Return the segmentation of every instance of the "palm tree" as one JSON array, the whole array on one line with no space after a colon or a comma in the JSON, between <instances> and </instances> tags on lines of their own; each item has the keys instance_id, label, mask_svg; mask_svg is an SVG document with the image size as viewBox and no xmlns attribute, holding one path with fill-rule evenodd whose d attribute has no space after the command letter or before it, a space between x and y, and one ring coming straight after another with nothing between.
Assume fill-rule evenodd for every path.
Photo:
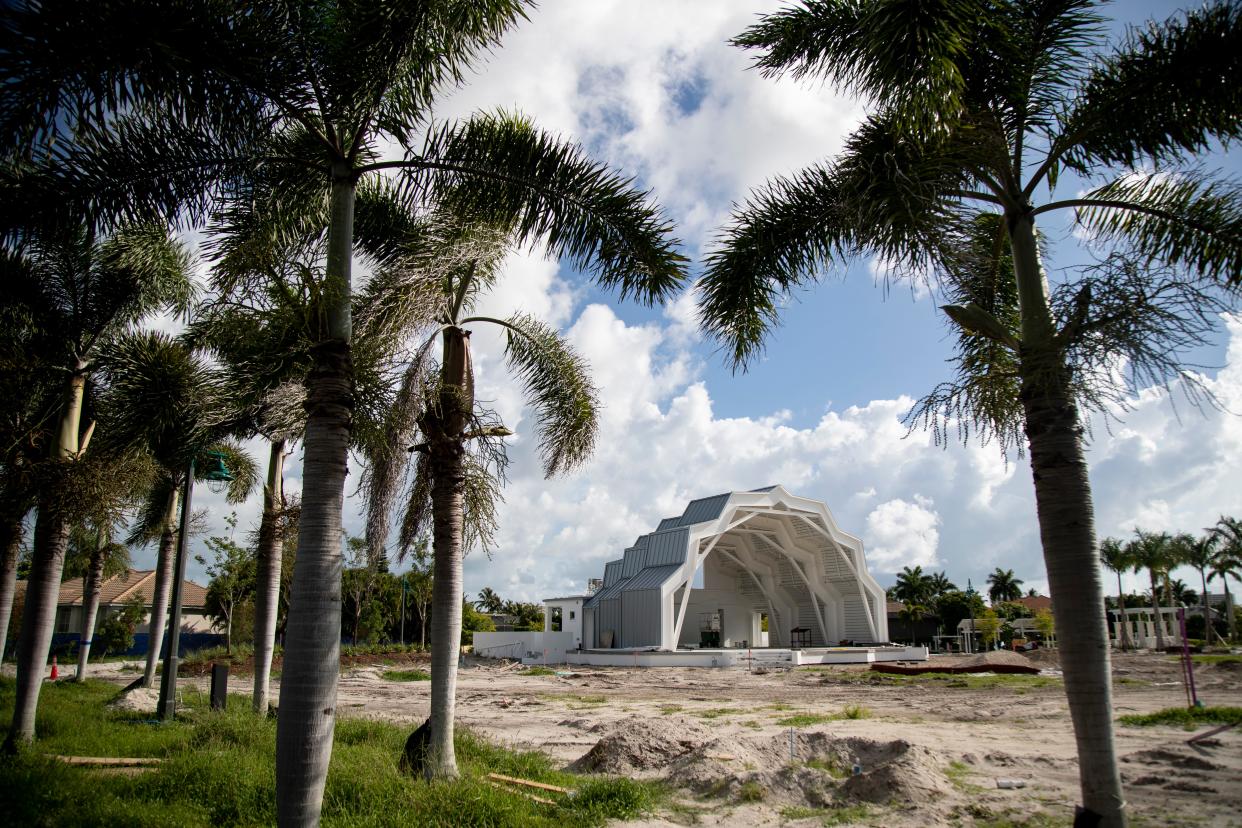
<instances>
[{"instance_id":1,"label":"palm tree","mask_svg":"<svg viewBox=\"0 0 1242 828\"><path fill-rule=\"evenodd\" d=\"M1035 219L1047 212L1072 210L1099 241L1131 243L1141 260L1197 269L1204 279L1237 280L1242 253L1237 227L1242 203L1236 189L1182 163L1213 140L1238 137L1242 92L1226 80L1242 69L1236 6L1218 1L1178 19L1131 32L1110 54L1101 53L1101 20L1092 3L950 0L933 13L915 13L894 1L811 0L764 17L733 42L758 51L757 66L767 74L823 79L867 96L874 106L839 158L772 182L741 207L708 260L699 293L702 325L742 367L757 355L787 295L837 262L862 254L878 256L904 276L932 269L947 278L954 304L945 309L960 331L959 382L933 392L921 408L940 436L948 419L1011 446L1025 439L1031 460L1045 561L1063 635L1061 660L1078 743L1083 804L1109 825L1125 824L1124 807L1114 750L1106 626L1078 404L1103 404L1120 353L1140 380L1176 376L1179 349L1203 330L1196 280L1154 279L1128 264L1088 275L1065 291L1049 296ZM1037 194L1065 169L1087 177L1108 169L1121 173L1076 198L1038 201ZM1157 167L1153 175L1131 170L1140 161Z\"/></svg>"},{"instance_id":2,"label":"palm tree","mask_svg":"<svg viewBox=\"0 0 1242 828\"><path fill-rule=\"evenodd\" d=\"M478 593L478 599L475 603L479 610L488 613L498 613L504 602L497 593L490 587L485 587Z\"/></svg>"},{"instance_id":3,"label":"palm tree","mask_svg":"<svg viewBox=\"0 0 1242 828\"><path fill-rule=\"evenodd\" d=\"M1150 580L1150 597L1155 627L1157 649L1161 651L1165 650L1164 623L1160 612L1159 591L1159 580L1167 577L1168 572L1175 564L1175 549L1173 536L1168 533L1154 533L1135 529L1136 539L1127 545L1128 554L1136 572L1147 568Z\"/></svg>"},{"instance_id":4,"label":"palm tree","mask_svg":"<svg viewBox=\"0 0 1242 828\"><path fill-rule=\"evenodd\" d=\"M1236 641L1236 619L1228 583L1228 579L1242 580L1242 521L1222 515L1215 526L1208 531L1221 538L1221 546L1217 551L1208 580L1220 579L1225 593L1227 621L1230 641Z\"/></svg>"},{"instance_id":5,"label":"palm tree","mask_svg":"<svg viewBox=\"0 0 1242 828\"><path fill-rule=\"evenodd\" d=\"M926 607L920 604L911 602L906 602L898 614L900 619L906 621L909 626L909 630L912 644L916 644L914 625L923 618L927 611Z\"/></svg>"},{"instance_id":6,"label":"palm tree","mask_svg":"<svg viewBox=\"0 0 1242 828\"><path fill-rule=\"evenodd\" d=\"M943 571L929 575L928 586L931 599L936 599L948 592L957 590L956 585L948 579L945 572Z\"/></svg>"},{"instance_id":7,"label":"palm tree","mask_svg":"<svg viewBox=\"0 0 1242 828\"><path fill-rule=\"evenodd\" d=\"M170 306L184 306L192 295L188 255L160 226L132 225L103 240L81 225L27 239L9 249L23 261L7 275L8 302L23 308L40 344L26 368L60 375L62 392L45 415L54 423L42 447L46 453L32 553L32 563L19 642L17 684L13 723L6 742L10 745L33 740L35 715L53 630L55 612L70 527L87 503L78 493L87 480L107 478L107 466L94 463L85 455L95 424L82 422L84 408L91 403L87 385L95 371L95 355L112 339L149 314Z\"/></svg>"},{"instance_id":8,"label":"palm tree","mask_svg":"<svg viewBox=\"0 0 1242 828\"><path fill-rule=\"evenodd\" d=\"M528 315L517 313L505 319L471 315L472 308L496 281L506 252L514 245L514 227L496 223L461 225L443 214L433 219L443 237L435 254L415 249L407 262L379 275L360 314L360 329L384 324L389 315L379 313L393 293L437 297L430 332L419 344L385 432L391 436L377 451L369 474L368 544L381 549L384 543L396 481L405 475L410 453L392 448L412 445L417 460L401 533L401 547L409 550L428 529L433 540L431 745L423 772L428 778L457 776L453 742L456 669L462 622L462 556L472 545L487 546L495 527L494 509L507 460L501 439L511 433L492 414L477 407L470 335L482 325L498 325L507 335L506 355L510 371L525 385L526 395L535 412L544 474L549 477L576 468L591 455L597 426L597 398L586 364L554 329ZM437 370L433 371L435 344L440 345ZM381 341L387 338L372 330L367 337Z\"/></svg>"},{"instance_id":9,"label":"palm tree","mask_svg":"<svg viewBox=\"0 0 1242 828\"><path fill-rule=\"evenodd\" d=\"M113 540L114 527L106 524L94 527L78 526L71 530L67 556L76 559L83 571L84 586L83 593L83 616L78 647L78 662L75 680L79 682L85 681L99 604L101 584L108 578L129 570L130 560L127 547Z\"/></svg>"},{"instance_id":10,"label":"palm tree","mask_svg":"<svg viewBox=\"0 0 1242 828\"><path fill-rule=\"evenodd\" d=\"M1205 644L1210 646L1213 634L1212 612L1209 601L1209 595L1207 583L1207 571L1212 565L1215 560L1220 539L1219 535L1209 534L1193 540L1186 550L1182 562L1192 567L1198 571L1201 577L1203 614L1205 625Z\"/></svg>"},{"instance_id":11,"label":"palm tree","mask_svg":"<svg viewBox=\"0 0 1242 828\"><path fill-rule=\"evenodd\" d=\"M1129 633L1129 623L1125 608L1124 590L1121 579L1123 572L1129 571L1133 565L1129 552L1128 544L1124 543L1118 539L1109 537L1100 541L1100 558L1105 567L1116 574L1118 589L1118 606L1121 624L1120 646L1123 650L1130 649L1133 645Z\"/></svg>"},{"instance_id":12,"label":"palm tree","mask_svg":"<svg viewBox=\"0 0 1242 828\"><path fill-rule=\"evenodd\" d=\"M921 566L910 567L906 566L898 574L895 586L892 591L894 598L904 603L911 603L920 604L932 597L932 578L923 572Z\"/></svg>"},{"instance_id":13,"label":"palm tree","mask_svg":"<svg viewBox=\"0 0 1242 828\"><path fill-rule=\"evenodd\" d=\"M176 576L174 572L178 492L184 486L191 459L195 459L195 477L201 481L210 468L207 452L214 452L223 458L234 478L227 486L227 501L243 503L257 482L253 461L233 443L224 441L237 429L237 399L223 372L208 365L204 357L168 335L148 332L119 336L101 359L108 382L105 399L112 414L106 445L121 451L140 450L150 455L161 470L133 535L139 538L160 537L144 686L153 685L155 666L163 648L170 594Z\"/></svg>"},{"instance_id":14,"label":"palm tree","mask_svg":"<svg viewBox=\"0 0 1242 828\"><path fill-rule=\"evenodd\" d=\"M1012 601L1022 597L1021 586L1024 582L1016 577L1013 570L1003 570L998 567L987 577L989 599L994 604L1005 601Z\"/></svg>"},{"instance_id":15,"label":"palm tree","mask_svg":"<svg viewBox=\"0 0 1242 828\"><path fill-rule=\"evenodd\" d=\"M317 822L332 744L340 628L340 534L353 397L351 294L356 199L362 179L393 171L407 195L438 194L449 210L515 222L518 243L542 239L556 252L591 268L600 283L653 302L672 294L685 274L667 225L641 192L517 116L480 116L461 124L435 125L430 107L444 85L461 81L468 66L524 14L526 4L515 0L433 0L426 2L323 3L310 7L241 0L170 3L155 9L138 0L117 0L70 19L34 1L5 10L8 36L0 47L0 74L9 79L0 133L40 162L52 152L54 166L37 174L104 214L202 214L218 192L244 193L257 177L278 184L269 228L277 235L323 227L322 330L308 375L302 510L281 686L277 757L278 821L283 825ZM396 161L378 157L386 140L405 150ZM137 14L145 21L140 33L131 24Z\"/></svg>"}]
</instances>

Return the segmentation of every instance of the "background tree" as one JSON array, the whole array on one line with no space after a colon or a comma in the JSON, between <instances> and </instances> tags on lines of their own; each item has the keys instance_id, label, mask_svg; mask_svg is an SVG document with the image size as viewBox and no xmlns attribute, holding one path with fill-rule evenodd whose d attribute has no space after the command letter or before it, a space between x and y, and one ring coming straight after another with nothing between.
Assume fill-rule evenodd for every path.
<instances>
[{"instance_id":1,"label":"background tree","mask_svg":"<svg viewBox=\"0 0 1242 828\"><path fill-rule=\"evenodd\" d=\"M102 655L124 653L133 648L135 641L134 634L137 627L147 615L146 607L140 596L132 596L118 611L108 614L99 625L94 637L98 643L98 652Z\"/></svg>"},{"instance_id":2,"label":"background tree","mask_svg":"<svg viewBox=\"0 0 1242 828\"><path fill-rule=\"evenodd\" d=\"M1029 451L1050 590L1064 621L1061 660L1078 744L1083 805L1112 826L1126 823L1113 741L1107 637L1079 406L1102 406L1110 391L1179 376L1178 353L1215 321L1196 316L1212 282L1236 281L1242 269L1242 197L1234 184L1194 168L1195 152L1242 135L1242 91L1226 79L1242 71L1242 28L1235 4L1221 1L1162 23L1134 30L1108 52L1096 3L954 0L933 13L913 14L900 0L812 0L762 17L733 43L757 51L755 65L766 74L826 80L869 99L871 110L837 159L771 182L739 208L707 262L699 296L703 326L741 366L757 354L787 295L837 262L863 254L879 257L903 278L931 271L945 279L951 304L944 308L959 332L958 378L925 399L913 416L933 425L938 438L945 422ZM1131 245L1138 255L1129 263L1086 275L1060 294L1049 295L1036 219L1052 211L1073 211L1080 226L1102 244ZM1092 181L1083 196L1057 200L1050 192L1065 169ZM1190 271L1166 278L1145 268L1150 261ZM1117 383L1118 356L1129 368L1128 381Z\"/></svg>"},{"instance_id":3,"label":"background tree","mask_svg":"<svg viewBox=\"0 0 1242 828\"><path fill-rule=\"evenodd\" d=\"M999 638L1002 626L1002 620L994 610L988 607L974 621L985 647L994 647Z\"/></svg>"},{"instance_id":4,"label":"background tree","mask_svg":"<svg viewBox=\"0 0 1242 828\"><path fill-rule=\"evenodd\" d=\"M932 599L933 579L924 573L921 566L910 567L906 566L898 573L896 583L892 591L894 599L903 603L911 603L922 604Z\"/></svg>"},{"instance_id":5,"label":"background tree","mask_svg":"<svg viewBox=\"0 0 1242 828\"><path fill-rule=\"evenodd\" d=\"M1014 601L1022 597L1021 587L1024 581L1016 578L1013 570L1004 570L997 568L987 578L989 598L993 604L1009 601Z\"/></svg>"},{"instance_id":6,"label":"background tree","mask_svg":"<svg viewBox=\"0 0 1242 828\"><path fill-rule=\"evenodd\" d=\"M938 598L935 605L936 612L940 619L943 629L949 634L956 634L961 621L973 617L977 618L985 608L982 597L976 593L970 596L959 590L952 590L945 593Z\"/></svg>"},{"instance_id":7,"label":"background tree","mask_svg":"<svg viewBox=\"0 0 1242 828\"><path fill-rule=\"evenodd\" d=\"M503 604L503 600L491 587L484 587L478 594L478 599L475 603L479 610L488 613L499 613Z\"/></svg>"},{"instance_id":8,"label":"background tree","mask_svg":"<svg viewBox=\"0 0 1242 828\"><path fill-rule=\"evenodd\" d=\"M1124 651L1134 646L1129 632L1130 623L1125 611L1125 598L1121 578L1122 572L1128 572L1133 566L1128 547L1125 543L1115 538L1108 537L1100 540L1100 559L1104 566L1116 574L1118 589L1118 606L1121 628L1119 645Z\"/></svg>"},{"instance_id":9,"label":"background tree","mask_svg":"<svg viewBox=\"0 0 1242 828\"><path fill-rule=\"evenodd\" d=\"M957 590L957 586L948 579L945 572L941 572L931 574L928 581L929 597L933 601L948 592Z\"/></svg>"},{"instance_id":10,"label":"background tree","mask_svg":"<svg viewBox=\"0 0 1242 828\"><path fill-rule=\"evenodd\" d=\"M1235 613L1229 587L1229 579L1242 580L1242 521L1222 515L1215 526L1209 530L1220 539L1220 546L1214 559L1208 581L1219 579L1225 594L1229 637L1231 642L1237 640Z\"/></svg>"},{"instance_id":11,"label":"background tree","mask_svg":"<svg viewBox=\"0 0 1242 828\"><path fill-rule=\"evenodd\" d=\"M1163 617L1160 613L1159 581L1165 579L1171 568L1176 565L1176 551L1173 536L1168 533L1156 533L1135 529L1135 539L1126 548L1136 572L1146 568L1149 575L1151 589L1149 595L1155 627L1157 649L1163 652L1165 645Z\"/></svg>"},{"instance_id":12,"label":"background tree","mask_svg":"<svg viewBox=\"0 0 1242 828\"><path fill-rule=\"evenodd\" d=\"M1053 613L1047 609L1042 609L1035 613L1034 619L1036 628L1040 634L1045 643L1052 641L1055 631L1055 619Z\"/></svg>"},{"instance_id":13,"label":"background tree","mask_svg":"<svg viewBox=\"0 0 1242 828\"><path fill-rule=\"evenodd\" d=\"M252 551L233 541L231 535L237 521L235 514L226 519L230 529L230 536L211 536L204 543L212 555L210 560L201 555L195 556L199 564L204 566L209 582L207 590L205 610L214 620L217 627L223 626L226 638L226 652L232 653L234 617L238 608L254 595L256 574L255 557Z\"/></svg>"},{"instance_id":14,"label":"background tree","mask_svg":"<svg viewBox=\"0 0 1242 828\"><path fill-rule=\"evenodd\" d=\"M83 614L78 645L78 663L75 678L78 683L85 680L99 608L101 586L108 578L128 572L131 562L127 547L113 540L114 526L105 520L101 525L90 526L82 525L71 528L68 544L66 569L82 577L84 582L82 597Z\"/></svg>"},{"instance_id":15,"label":"background tree","mask_svg":"<svg viewBox=\"0 0 1242 828\"><path fill-rule=\"evenodd\" d=\"M922 620L927 611L926 607L920 604L908 602L904 604L899 612L899 618L907 623L912 644L916 644L915 631L915 624Z\"/></svg>"}]
</instances>

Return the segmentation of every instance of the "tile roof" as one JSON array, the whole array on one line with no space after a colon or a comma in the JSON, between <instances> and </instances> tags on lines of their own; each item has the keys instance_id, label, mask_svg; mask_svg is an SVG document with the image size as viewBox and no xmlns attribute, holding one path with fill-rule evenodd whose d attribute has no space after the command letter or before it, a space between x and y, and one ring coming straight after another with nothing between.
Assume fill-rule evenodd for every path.
<instances>
[{"instance_id":1,"label":"tile roof","mask_svg":"<svg viewBox=\"0 0 1242 828\"><path fill-rule=\"evenodd\" d=\"M100 587L100 605L104 606L124 603L136 595L140 597L145 605L149 607L154 603L155 570L131 570L108 579ZM62 582L57 606L79 606L83 603L84 579L75 578ZM207 588L186 579L183 583L183 607L201 608L205 605ZM17 581L18 590L24 592L26 581Z\"/></svg>"}]
</instances>

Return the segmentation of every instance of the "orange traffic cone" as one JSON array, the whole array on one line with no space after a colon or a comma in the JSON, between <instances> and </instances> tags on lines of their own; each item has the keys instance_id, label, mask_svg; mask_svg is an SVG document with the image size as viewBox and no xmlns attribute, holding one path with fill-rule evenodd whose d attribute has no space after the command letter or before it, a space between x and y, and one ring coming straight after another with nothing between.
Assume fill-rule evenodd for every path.
<instances>
[{"instance_id":1,"label":"orange traffic cone","mask_svg":"<svg viewBox=\"0 0 1242 828\"><path fill-rule=\"evenodd\" d=\"M57 658L54 654L52 660L52 664L50 678L53 681L57 680L59 677Z\"/></svg>"}]
</instances>

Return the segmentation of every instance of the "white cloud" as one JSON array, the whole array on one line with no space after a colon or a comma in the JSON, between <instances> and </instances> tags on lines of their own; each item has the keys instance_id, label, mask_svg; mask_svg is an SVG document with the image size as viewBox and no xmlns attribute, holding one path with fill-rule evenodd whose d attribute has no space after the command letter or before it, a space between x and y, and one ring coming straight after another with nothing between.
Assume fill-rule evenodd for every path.
<instances>
[{"instance_id":1,"label":"white cloud","mask_svg":"<svg viewBox=\"0 0 1242 828\"><path fill-rule=\"evenodd\" d=\"M916 494L913 503L900 499L894 499L878 505L866 518L867 535L873 544L867 555L868 563L873 572L893 573L905 566L933 568L940 562L937 555L940 519L931 500Z\"/></svg>"}]
</instances>

